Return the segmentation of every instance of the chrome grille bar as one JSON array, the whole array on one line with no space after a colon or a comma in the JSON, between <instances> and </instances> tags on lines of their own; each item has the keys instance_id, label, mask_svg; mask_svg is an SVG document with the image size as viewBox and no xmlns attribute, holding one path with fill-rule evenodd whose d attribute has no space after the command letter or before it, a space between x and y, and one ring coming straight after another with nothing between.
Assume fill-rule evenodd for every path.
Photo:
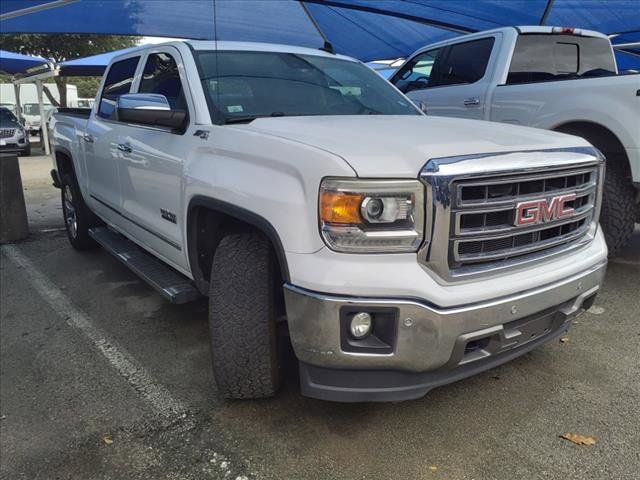
<instances>
[{"instance_id":1,"label":"chrome grille bar","mask_svg":"<svg viewBox=\"0 0 640 480\"><path fill-rule=\"evenodd\" d=\"M13 136L15 132L15 129L0 129L0 138L9 138Z\"/></svg>"},{"instance_id":2,"label":"chrome grille bar","mask_svg":"<svg viewBox=\"0 0 640 480\"><path fill-rule=\"evenodd\" d=\"M565 243L584 235L593 215L597 173L596 167L581 169L573 169L535 175L530 175L470 182L456 181L453 185L458 206L451 211L455 218L451 241L450 265L455 268L466 264L508 259ZM576 198L572 203L580 205L571 217L528 226L519 226L514 224L516 205L522 201L541 200L568 193L576 194ZM484 223L478 228L465 228L465 219L472 218L479 219L481 214ZM472 195L482 194L481 202L464 202L470 195L465 193L465 189L471 189ZM503 212L493 216L499 220L496 225L486 225L487 217L498 212ZM581 200L587 196L586 203ZM519 195L523 191L527 192Z\"/></svg>"},{"instance_id":3,"label":"chrome grille bar","mask_svg":"<svg viewBox=\"0 0 640 480\"><path fill-rule=\"evenodd\" d=\"M527 152L515 152L436 159L429 161L419 176L427 186L427 212L431 213L432 223L425 228L429 236L419 253L419 258L445 279L452 280L468 278L518 266L536 259L545 258L565 252L590 242L595 233L600 208L604 159L597 150L587 147ZM523 209L528 202L538 203L540 211L537 223L523 224ZM555 200L568 195L559 210L553 210Z\"/></svg>"},{"instance_id":4,"label":"chrome grille bar","mask_svg":"<svg viewBox=\"0 0 640 480\"><path fill-rule=\"evenodd\" d=\"M516 206L520 201L529 201L535 198L527 197L520 200L512 200L505 206L500 205L491 209L486 203L480 208L454 210L455 218L455 227L454 236L458 237L465 236L474 236L487 233L521 232L528 228L541 228L545 225L537 225L530 227L518 227L513 225ZM574 204L575 213L572 218L583 217L592 212L595 208L596 186L594 185L587 189L577 192ZM566 191L558 194L574 193Z\"/></svg>"}]
</instances>

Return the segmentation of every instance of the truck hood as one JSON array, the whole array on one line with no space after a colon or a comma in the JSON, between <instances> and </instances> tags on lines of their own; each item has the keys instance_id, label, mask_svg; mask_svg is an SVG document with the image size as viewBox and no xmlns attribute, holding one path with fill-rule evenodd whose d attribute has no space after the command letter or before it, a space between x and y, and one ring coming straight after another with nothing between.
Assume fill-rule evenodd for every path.
<instances>
[{"instance_id":1,"label":"truck hood","mask_svg":"<svg viewBox=\"0 0 640 480\"><path fill-rule=\"evenodd\" d=\"M306 144L339 155L353 168L359 177L416 177L421 169L429 159L461 155L494 153L585 146L587 142L579 138L544 130L491 122L440 117L416 116L323 116L260 118L246 125L235 125L231 128L241 128Z\"/></svg>"}]
</instances>

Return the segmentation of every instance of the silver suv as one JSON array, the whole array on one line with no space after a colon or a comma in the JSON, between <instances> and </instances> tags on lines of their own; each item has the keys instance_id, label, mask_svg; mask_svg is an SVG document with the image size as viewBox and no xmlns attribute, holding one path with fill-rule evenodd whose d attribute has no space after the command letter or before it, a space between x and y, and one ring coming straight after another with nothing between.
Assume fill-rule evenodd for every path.
<instances>
[{"instance_id":1,"label":"silver suv","mask_svg":"<svg viewBox=\"0 0 640 480\"><path fill-rule=\"evenodd\" d=\"M0 107L0 151L13 151L17 152L22 156L29 156L31 153L31 147L27 133L23 126L12 112L8 109L4 107Z\"/></svg>"}]
</instances>

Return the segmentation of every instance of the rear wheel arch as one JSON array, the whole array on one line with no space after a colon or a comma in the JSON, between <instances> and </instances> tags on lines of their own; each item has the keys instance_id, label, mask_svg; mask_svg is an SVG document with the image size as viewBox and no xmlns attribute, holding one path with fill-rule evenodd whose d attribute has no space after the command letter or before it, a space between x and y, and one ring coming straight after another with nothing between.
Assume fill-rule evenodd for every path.
<instances>
[{"instance_id":1,"label":"rear wheel arch","mask_svg":"<svg viewBox=\"0 0 640 480\"><path fill-rule=\"evenodd\" d=\"M187 252L192 275L197 287L203 294L207 295L209 291L210 274L214 254L221 239L230 234L249 231L256 231L265 237L270 243L276 257L282 283L289 282L290 278L286 257L279 235L271 223L263 217L255 213L232 204L205 196L196 196L190 200L187 212Z\"/></svg>"},{"instance_id":2,"label":"rear wheel arch","mask_svg":"<svg viewBox=\"0 0 640 480\"><path fill-rule=\"evenodd\" d=\"M58 173L59 177L66 174L71 174L75 175L75 171L74 167L71 153L65 149L58 148L55 152L55 159Z\"/></svg>"},{"instance_id":3,"label":"rear wheel arch","mask_svg":"<svg viewBox=\"0 0 640 480\"><path fill-rule=\"evenodd\" d=\"M624 175L631 175L629 161L624 146L615 133L608 128L598 123L587 121L573 121L554 126L552 130L582 137L591 143L602 152L609 161L609 165L621 169Z\"/></svg>"}]
</instances>

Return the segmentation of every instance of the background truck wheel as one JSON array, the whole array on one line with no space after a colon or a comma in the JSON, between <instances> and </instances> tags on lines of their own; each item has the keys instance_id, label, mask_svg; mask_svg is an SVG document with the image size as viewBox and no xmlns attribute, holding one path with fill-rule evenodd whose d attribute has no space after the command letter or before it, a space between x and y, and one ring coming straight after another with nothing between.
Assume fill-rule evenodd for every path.
<instances>
[{"instance_id":1,"label":"background truck wheel","mask_svg":"<svg viewBox=\"0 0 640 480\"><path fill-rule=\"evenodd\" d=\"M26 148L21 151L19 155L22 156L31 156L31 145L28 145Z\"/></svg>"},{"instance_id":2,"label":"background truck wheel","mask_svg":"<svg viewBox=\"0 0 640 480\"><path fill-rule=\"evenodd\" d=\"M221 395L229 399L244 399L268 397L274 395L280 386L282 376L276 329L276 283L277 267L271 246L265 238L254 232L228 235L221 240L215 252L212 265L209 298L209 322L214 376Z\"/></svg>"},{"instance_id":3,"label":"background truck wheel","mask_svg":"<svg viewBox=\"0 0 640 480\"><path fill-rule=\"evenodd\" d=\"M585 139L602 152L606 158L606 166L602 205L599 221L605 237L610 256L614 255L628 243L632 235L635 226L637 206L634 204L636 195L628 170L628 160L622 152L624 148L610 132L591 126L573 124L560 127L556 131L581 137Z\"/></svg>"},{"instance_id":4,"label":"background truck wheel","mask_svg":"<svg viewBox=\"0 0 640 480\"><path fill-rule=\"evenodd\" d=\"M74 248L78 250L85 250L97 247L97 245L88 233L89 228L96 226L99 222L95 216L85 204L79 189L75 176L72 174L63 174L61 177L61 194L63 217L67 234L69 241Z\"/></svg>"},{"instance_id":5,"label":"background truck wheel","mask_svg":"<svg viewBox=\"0 0 640 480\"><path fill-rule=\"evenodd\" d=\"M635 190L620 168L614 165L607 165L605 176L604 190L600 220L610 255L614 255L628 243L633 233L637 207L634 203L635 195Z\"/></svg>"}]
</instances>

